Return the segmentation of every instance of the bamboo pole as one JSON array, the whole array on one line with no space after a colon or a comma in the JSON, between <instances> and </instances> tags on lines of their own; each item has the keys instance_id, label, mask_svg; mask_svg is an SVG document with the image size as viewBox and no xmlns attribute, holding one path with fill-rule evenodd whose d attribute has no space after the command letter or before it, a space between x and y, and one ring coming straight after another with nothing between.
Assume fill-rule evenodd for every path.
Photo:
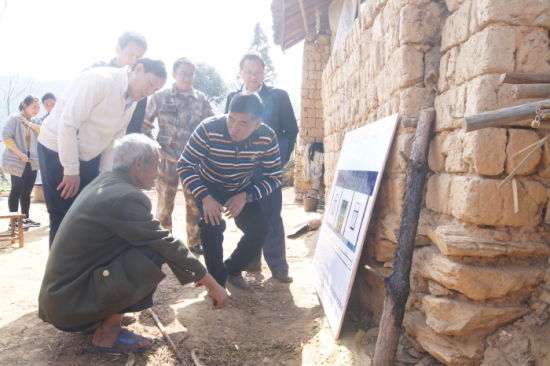
<instances>
[{"instance_id":1,"label":"bamboo pole","mask_svg":"<svg viewBox=\"0 0 550 366\"><path fill-rule=\"evenodd\" d=\"M428 170L427 158L431 131L435 115L433 108L421 110L412 148L411 159L407 169L407 185L403 205L403 211L398 240L396 253L393 264L393 271L389 278L384 279L385 289L385 296L383 310L372 366L390 366L394 364L406 303L409 295L410 287L409 279L415 240L420 213L426 177Z\"/></svg>"},{"instance_id":2,"label":"bamboo pole","mask_svg":"<svg viewBox=\"0 0 550 366\"><path fill-rule=\"evenodd\" d=\"M546 83L550 83L550 73L504 73L501 77L501 82L511 84L531 84Z\"/></svg>"},{"instance_id":3,"label":"bamboo pole","mask_svg":"<svg viewBox=\"0 0 550 366\"><path fill-rule=\"evenodd\" d=\"M515 85L512 89L512 96L517 99L532 98L546 98L550 97L550 84L521 84L519 85Z\"/></svg>"},{"instance_id":4,"label":"bamboo pole","mask_svg":"<svg viewBox=\"0 0 550 366\"><path fill-rule=\"evenodd\" d=\"M550 103L550 99L540 101L536 102L513 107L505 108L493 111L484 112L482 113L465 117L465 125L466 131L471 131L489 127L496 127L509 124L516 122L531 120L535 118L537 108L543 104Z\"/></svg>"}]
</instances>

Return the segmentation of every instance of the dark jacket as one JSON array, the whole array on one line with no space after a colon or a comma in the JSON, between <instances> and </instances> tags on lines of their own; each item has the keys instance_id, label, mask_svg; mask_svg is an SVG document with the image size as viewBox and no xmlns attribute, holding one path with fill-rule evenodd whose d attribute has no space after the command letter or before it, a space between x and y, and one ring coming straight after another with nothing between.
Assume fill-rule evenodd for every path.
<instances>
[{"instance_id":1,"label":"dark jacket","mask_svg":"<svg viewBox=\"0 0 550 366\"><path fill-rule=\"evenodd\" d=\"M294 149L295 144L298 132L298 127L295 115L288 94L285 90L268 86L264 83L258 94L261 98L265 107L262 116L262 120L275 131L278 141L280 151L282 166L286 165ZM225 110L225 114L229 112L229 106L231 101L235 95L242 91L242 86L241 89L228 93Z\"/></svg>"},{"instance_id":2,"label":"dark jacket","mask_svg":"<svg viewBox=\"0 0 550 366\"><path fill-rule=\"evenodd\" d=\"M151 217L151 201L122 174L115 172L106 172L98 177L81 192L64 218L51 248L39 296L39 317L61 329L69 329L104 319L136 303L152 292L165 275L157 266L135 247L147 246L159 253L182 284L200 280L206 273L205 269L196 259L188 257L186 246L180 241L172 237L168 231L160 228L159 222Z\"/></svg>"}]
</instances>

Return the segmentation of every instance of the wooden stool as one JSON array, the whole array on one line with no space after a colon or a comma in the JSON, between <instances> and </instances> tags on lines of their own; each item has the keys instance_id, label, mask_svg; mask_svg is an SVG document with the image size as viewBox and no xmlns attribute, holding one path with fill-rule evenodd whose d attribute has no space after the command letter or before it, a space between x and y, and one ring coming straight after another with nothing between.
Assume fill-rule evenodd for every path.
<instances>
[{"instance_id":1,"label":"wooden stool","mask_svg":"<svg viewBox=\"0 0 550 366\"><path fill-rule=\"evenodd\" d=\"M24 237L23 220L26 216L24 214L20 214L16 212L10 212L8 213L0 213L0 219L6 218L10 219L10 229L8 234L0 234L0 240L11 240L11 244L15 243L16 239L19 239L19 246L20 248L24 247ZM16 221L18 230L16 232ZM10 239L3 239L8 238Z\"/></svg>"}]
</instances>

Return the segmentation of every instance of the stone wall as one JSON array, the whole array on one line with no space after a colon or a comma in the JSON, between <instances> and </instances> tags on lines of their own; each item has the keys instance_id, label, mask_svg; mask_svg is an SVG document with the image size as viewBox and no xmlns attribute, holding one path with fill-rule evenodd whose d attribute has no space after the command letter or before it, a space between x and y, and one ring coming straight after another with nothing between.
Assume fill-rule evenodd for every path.
<instances>
[{"instance_id":1,"label":"stone wall","mask_svg":"<svg viewBox=\"0 0 550 366\"><path fill-rule=\"evenodd\" d=\"M295 166L294 187L296 194L296 199L301 202L312 186L311 182L304 180L303 173L303 158L305 151L307 145L314 142L322 142L324 134L323 109L321 98L321 75L330 54L330 35L326 34L316 34L311 33L307 37L304 43L301 100L301 116L299 128L299 134L295 152Z\"/></svg>"},{"instance_id":2,"label":"stone wall","mask_svg":"<svg viewBox=\"0 0 550 366\"><path fill-rule=\"evenodd\" d=\"M550 334L540 319L548 319L550 298L550 230L545 223L550 217L550 148L548 144L537 151L520 171L517 180L519 212L514 211L511 183L499 191L498 185L526 154L513 155L544 136L544 132L526 128L493 128L467 133L463 130L464 116L528 102L511 98L511 85L501 85L499 78L502 72L550 72L550 2L538 0L513 1L503 0L367 0L362 4L352 32L341 47L329 59L322 78L325 157L325 183L329 191L343 138L346 132L395 113L404 118L417 117L420 110L427 107L436 108L435 134L431 142L429 161L431 172L427 182L425 206L422 212L411 280L412 290L405 320L406 332L417 346L447 365L502 365L506 359L513 364L533 364L521 362L550 362L534 345L546 342L540 334ZM399 125L369 230L362 261L388 274L396 246L405 182L405 163L398 152L409 154L414 130ZM383 284L360 269L358 276L358 286L363 305L378 318L382 310ZM527 342L523 353L515 356L505 352L507 339L505 335L497 336L506 324L513 328L504 333L511 334L523 324L527 324L519 334Z\"/></svg>"}]
</instances>

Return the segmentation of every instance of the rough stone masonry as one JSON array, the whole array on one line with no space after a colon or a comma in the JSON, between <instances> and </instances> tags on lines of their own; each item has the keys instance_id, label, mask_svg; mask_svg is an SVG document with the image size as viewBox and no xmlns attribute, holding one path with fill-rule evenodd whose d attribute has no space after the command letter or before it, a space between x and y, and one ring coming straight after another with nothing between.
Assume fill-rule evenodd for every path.
<instances>
[{"instance_id":1,"label":"rough stone masonry","mask_svg":"<svg viewBox=\"0 0 550 366\"><path fill-rule=\"evenodd\" d=\"M550 288L550 146L545 145L533 155L517 176L519 212L514 211L510 184L499 191L498 185L525 155L515 153L544 136L548 131L514 127L491 128L467 133L463 130L464 116L530 102L534 100L512 98L511 85L500 84L500 74L507 72L533 73L550 72L550 2L542 0L367 0L361 4L359 14L345 42L330 55L330 35L309 35L304 48L304 79L302 87L302 118L297 163L297 193L304 193L309 187L300 177L300 159L305 143L323 140L325 149L325 183L328 193L343 139L346 132L395 113L403 118L416 117L422 108L436 108L436 125L429 156L430 168L411 278L412 288L405 320L406 333L418 347L447 365L543 364L550 361L548 352ZM367 250L361 261L386 272L391 268L405 187L406 164L399 151L409 155L414 129L400 126L393 145L366 244ZM361 270L358 281L363 305L379 319L384 293L381 281ZM514 353L502 351L510 340L505 335L518 331L524 342L516 344Z\"/></svg>"}]
</instances>

